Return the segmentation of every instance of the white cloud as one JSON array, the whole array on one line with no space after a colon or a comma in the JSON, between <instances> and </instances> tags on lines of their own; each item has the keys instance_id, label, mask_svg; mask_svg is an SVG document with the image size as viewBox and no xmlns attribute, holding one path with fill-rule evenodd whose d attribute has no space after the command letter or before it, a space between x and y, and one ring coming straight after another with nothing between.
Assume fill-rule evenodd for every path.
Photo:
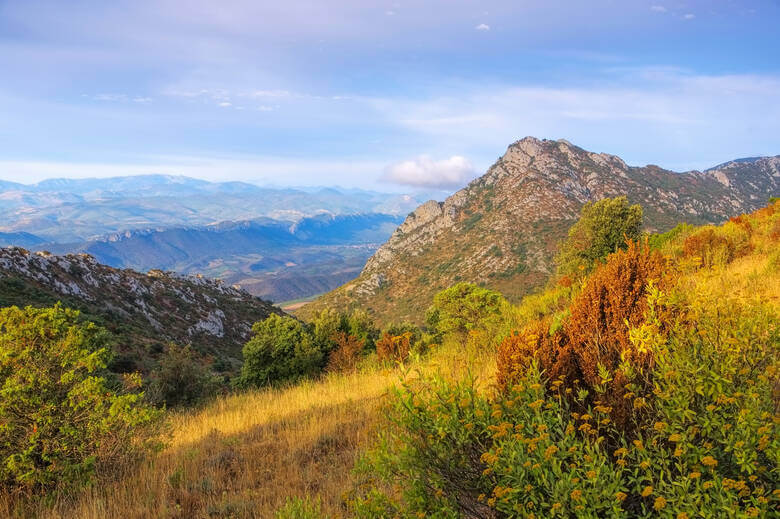
<instances>
[{"instance_id":1,"label":"white cloud","mask_svg":"<svg viewBox=\"0 0 780 519\"><path fill-rule=\"evenodd\" d=\"M488 31L490 30L490 26L484 23L481 23L475 27L475 30L480 31Z\"/></svg>"},{"instance_id":2,"label":"white cloud","mask_svg":"<svg viewBox=\"0 0 780 519\"><path fill-rule=\"evenodd\" d=\"M223 102L218 103L218 106L223 107L231 107L232 105L232 103L225 101Z\"/></svg>"},{"instance_id":3,"label":"white cloud","mask_svg":"<svg viewBox=\"0 0 780 519\"><path fill-rule=\"evenodd\" d=\"M695 15L691 13L687 13L689 14L686 14L682 17L686 20L691 20L695 18Z\"/></svg>"},{"instance_id":4,"label":"white cloud","mask_svg":"<svg viewBox=\"0 0 780 519\"><path fill-rule=\"evenodd\" d=\"M415 187L432 188L452 188L462 186L471 178L475 176L475 170L473 166L466 158L456 155L449 158L437 161L426 155L422 155L414 159L391 164L386 168L381 180L393 183Z\"/></svg>"},{"instance_id":5,"label":"white cloud","mask_svg":"<svg viewBox=\"0 0 780 519\"><path fill-rule=\"evenodd\" d=\"M652 11L660 13L664 13L667 12L667 8L665 6L659 5L652 5L650 8Z\"/></svg>"}]
</instances>

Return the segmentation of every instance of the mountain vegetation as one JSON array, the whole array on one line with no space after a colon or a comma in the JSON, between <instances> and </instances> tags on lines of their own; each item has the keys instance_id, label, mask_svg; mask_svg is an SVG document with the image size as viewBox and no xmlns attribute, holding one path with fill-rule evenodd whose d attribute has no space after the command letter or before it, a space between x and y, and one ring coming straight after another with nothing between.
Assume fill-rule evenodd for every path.
<instances>
[{"instance_id":1,"label":"mountain vegetation","mask_svg":"<svg viewBox=\"0 0 780 519\"><path fill-rule=\"evenodd\" d=\"M323 311L308 324L276 314L258 322L244 352L245 369L236 382L246 387L194 409L170 413L160 453L147 451L146 462L125 465L121 471L99 463L84 479L100 483L85 489L49 489L50 500L16 492L8 475L0 496L0 515L95 518L118 514L124 517L475 517L771 517L780 504L780 423L776 380L780 371L780 200L718 226L681 225L665 233L645 233L592 256L592 269L556 273L540 291L513 304L497 292L471 284L457 284L428 301L427 323L422 330L409 323L392 324L380 332L365 312ZM71 337L94 337L94 347L105 342L102 332L57 306L52 310L7 310L9 317L25 312L64 316ZM584 207L578 227L587 229L595 209L627 206L618 198ZM39 341L59 344L61 334L46 332L54 325L44 320L29 323ZM558 250L594 244L573 231ZM26 351L18 335L10 334L3 351ZM44 364L56 348L36 349ZM624 218L605 218L605 224L620 229ZM135 439L149 438L140 425Z\"/></svg>"},{"instance_id":2,"label":"mountain vegetation","mask_svg":"<svg viewBox=\"0 0 780 519\"><path fill-rule=\"evenodd\" d=\"M500 292L514 304L524 296L542 287L556 270L555 260L560 242L575 222L584 204L606 198L625 196L629 204L640 204L643 210L642 221L645 230L663 232L682 222L696 225L720 223L737 214L753 211L765 204L768 196L780 194L780 156L733 161L703 172L674 173L655 166L630 167L616 156L589 152L562 140L556 141L528 137L510 145L505 154L485 174L442 202L428 201L416 209L367 263L359 277L296 311L298 315L306 319L325 307L358 307L366 310L380 321L410 320L422 325L424 309L435 293L461 281L472 282Z\"/></svg>"},{"instance_id":3,"label":"mountain vegetation","mask_svg":"<svg viewBox=\"0 0 780 519\"><path fill-rule=\"evenodd\" d=\"M85 254L58 256L42 252L33 253L21 248L0 248L0 307L11 306L45 308L60 302L67 307L81 311L81 319L95 323L111 333L113 345L109 368L116 373L152 373L173 347L190 345L200 364L205 365L215 374L230 375L240 370L242 348L250 336L252 324L281 311L269 303L240 290L206 278L155 271L146 274L107 267Z\"/></svg>"}]
</instances>

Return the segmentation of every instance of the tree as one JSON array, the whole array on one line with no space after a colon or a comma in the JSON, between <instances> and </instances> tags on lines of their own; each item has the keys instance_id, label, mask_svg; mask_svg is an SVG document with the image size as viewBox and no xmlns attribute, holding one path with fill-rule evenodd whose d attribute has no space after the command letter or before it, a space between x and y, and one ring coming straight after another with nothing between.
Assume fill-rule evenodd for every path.
<instances>
[{"instance_id":1,"label":"tree","mask_svg":"<svg viewBox=\"0 0 780 519\"><path fill-rule=\"evenodd\" d=\"M144 403L142 393L130 391L140 385L140 376L125 376L127 390L115 389L107 380L106 366L110 358L108 332L82 320L78 312L58 306L43 309L10 307L0 310L0 485L12 488L51 489L56 487L62 490L82 485L90 481L96 471L105 472L144 452L153 431L151 427L159 413Z\"/></svg>"},{"instance_id":2,"label":"tree","mask_svg":"<svg viewBox=\"0 0 780 519\"><path fill-rule=\"evenodd\" d=\"M435 325L437 331L455 338L462 346L466 345L469 333L473 330L490 330L500 323L503 308L507 303L500 293L469 283L461 282L436 294L432 307L427 311L429 325Z\"/></svg>"},{"instance_id":3,"label":"tree","mask_svg":"<svg viewBox=\"0 0 780 519\"><path fill-rule=\"evenodd\" d=\"M303 323L291 317L273 314L266 319L255 323L253 327L254 335L244 347L243 352L244 361L239 381L239 385L260 387L300 378L318 373L322 369L324 354L314 340L312 335Z\"/></svg>"},{"instance_id":4,"label":"tree","mask_svg":"<svg viewBox=\"0 0 780 519\"><path fill-rule=\"evenodd\" d=\"M627 198L623 197L609 198L585 204L582 209L580 218L570 229L567 238L562 245L556 261L559 275L568 275L576 277L589 273L595 264L617 250L627 248L627 241L637 241L640 235L643 213L640 204L629 205Z\"/></svg>"}]
</instances>

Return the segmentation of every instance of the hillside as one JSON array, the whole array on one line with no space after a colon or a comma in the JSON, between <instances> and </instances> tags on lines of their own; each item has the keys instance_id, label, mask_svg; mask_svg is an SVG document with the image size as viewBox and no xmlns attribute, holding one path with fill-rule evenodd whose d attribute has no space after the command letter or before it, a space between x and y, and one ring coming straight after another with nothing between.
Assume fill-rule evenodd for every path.
<instances>
[{"instance_id":1,"label":"hillside","mask_svg":"<svg viewBox=\"0 0 780 519\"><path fill-rule=\"evenodd\" d=\"M503 440L512 449L512 436L501 438L501 422L547 397L550 406L536 416L552 417L558 423L532 428L534 416L517 424L515 430L555 434L556 450L543 448L512 451L535 456L545 472L526 473L507 500L509 506L525 502L525 493L545 483L524 487L537 473L545 474L547 484L574 485L584 480L595 456L598 476L588 488L601 492L614 517L639 517L623 510L647 498L645 517L696 517L692 512L679 516L677 507L688 506L701 512L712 512L717 501L701 495L708 487L698 480L734 481L715 471L737 471L735 438L744 444L742 433L749 430L767 431L777 446L777 421L753 403L769 401L766 375L753 377L760 367L778 366L777 345L746 375L730 362L691 363L690 371L699 376L696 386L680 375L679 398L669 394L669 403L684 408L675 422L646 427L648 435L690 430L686 453L671 455L671 449L652 461L685 463L683 476L662 487L669 474L643 458L666 442L633 443L623 477L653 475L653 495L643 493L648 483L625 489L632 498L610 486L608 478L618 473L616 459L600 454L617 450L613 444L598 448L599 442L575 443L576 463L560 464L556 473L541 463L555 454L572 455L563 442L588 437L587 418L577 414L580 436L567 432L575 418L560 419L554 405L559 396L527 384L529 395L506 401L496 392L497 352L480 341L467 351L448 341L440 347L396 370L370 360L357 372L330 375L288 387L256 390L218 398L202 408L171 415L172 437L166 449L152 460L117 480L111 480L49 507L45 501L31 503L28 514L48 518L97 518L116 515L131 518L170 517L271 517L293 497L320 504L320 513L289 513L282 518L394 517L380 512L356 514L354 506L363 492L388 491L392 499L413 486L408 469L365 474L368 450L394 448L385 436L405 426L403 433L422 431L419 443L408 433L393 438L410 452L392 451L379 459L391 463L420 454L442 453L443 459L455 459L464 445L486 450ZM721 227L689 229L680 234L653 237L675 274L678 296L665 301L681 305L681 294L691 298L688 319L716 310L719 336L713 341L711 325L696 332L721 348L719 360L753 356L777 331L761 320L780 313L780 274L777 242L780 237L780 201L766 208ZM532 320L550 318L570 305L582 288L557 286L529 297L509 311L513 326L527 327ZM474 476L457 486L426 493L426 499L452 498L490 491L497 486L487 470L489 459L476 453L469 461ZM707 266L698 255L709 235L719 237L711 242L723 246L734 239L736 253ZM716 512L731 511L757 503L765 511L779 502L776 495L762 501L734 486L732 499ZM477 374L479 384L458 386L463 392L430 394L430 387L443 391L443 384L465 380ZM664 506L669 515L653 514L660 491L680 497ZM699 461L700 454L719 449L720 462L705 469ZM400 407L417 419L392 422L385 413ZM474 405L482 405L466 422L480 431L470 436L463 432L466 412ZM486 508L484 514L452 513L443 517L505 517ZM568 486L559 493L565 507L577 504ZM12 502L0 493L0 514L12 515ZM732 497L727 483L711 492L716 498ZM749 436L748 465L760 435ZM512 457L506 467L507 472L526 466ZM430 472L441 468L427 459L419 461ZM731 370L728 377L709 377L717 369ZM776 486L756 486L756 492L770 494ZM398 477L397 484L383 487L381 479ZM477 487L478 478L488 478L487 491ZM720 310L731 305L741 320ZM760 475L776 474L776 462ZM424 516L402 507L409 517ZM733 431L733 437L720 438L721 432ZM529 439L515 433L525 447ZM751 516L773 517L771 511ZM449 476L469 475L463 469ZM644 321L634 325L647 332ZM736 502L742 496L748 504Z\"/></svg>"},{"instance_id":2,"label":"hillside","mask_svg":"<svg viewBox=\"0 0 780 519\"><path fill-rule=\"evenodd\" d=\"M277 302L307 297L328 291L355 277L378 246L386 240L401 221L397 215L373 214L335 215L324 214L303 218L295 222L274 220L268 218L236 222L224 222L212 225L140 230L109 234L86 242L66 244L36 244L33 249L46 249L55 253L88 253L101 263L118 268L128 268L144 272L151 269L170 270L185 274L196 274L223 279L226 283L239 285L253 295Z\"/></svg>"},{"instance_id":3,"label":"hillside","mask_svg":"<svg viewBox=\"0 0 780 519\"><path fill-rule=\"evenodd\" d=\"M42 253L31 253L19 247L0 249L0 306L50 306L59 301L65 306L81 310L86 318L106 327L116 336L116 355L112 368L116 372L149 371L167 343L189 344L207 359L220 362L214 367L224 371L232 371L240 365L241 349L249 336L251 325L273 313L281 313L276 307L245 292L206 278L156 271L144 274L130 270L115 269L99 263L92 257L86 254L58 256Z\"/></svg>"},{"instance_id":4,"label":"hillside","mask_svg":"<svg viewBox=\"0 0 780 519\"><path fill-rule=\"evenodd\" d=\"M476 282L501 291L512 301L543 285L552 271L556 247L576 218L583 203L625 194L631 203L640 203L644 210L644 226L647 231L666 231L682 220L694 224L717 223L735 215L754 210L764 205L770 196L780 193L780 156L731 161L704 172L675 173L656 166L632 167L616 156L586 151L564 140L554 141L527 137L510 145L505 154L485 174L442 202L429 201L417 208L368 262L358 278L298 310L300 316L307 318L325 307L361 307L369 310L381 321L411 320L419 322L434 293L459 281Z\"/></svg>"}]
</instances>

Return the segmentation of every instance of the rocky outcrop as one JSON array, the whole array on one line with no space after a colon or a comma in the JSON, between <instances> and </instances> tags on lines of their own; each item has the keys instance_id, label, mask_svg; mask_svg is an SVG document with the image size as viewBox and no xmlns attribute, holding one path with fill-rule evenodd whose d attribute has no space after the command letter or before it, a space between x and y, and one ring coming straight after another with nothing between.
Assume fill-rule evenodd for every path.
<instances>
[{"instance_id":1,"label":"rocky outcrop","mask_svg":"<svg viewBox=\"0 0 780 519\"><path fill-rule=\"evenodd\" d=\"M545 140L527 137L510 145L505 153L485 174L441 203L430 201L417 208L367 263L360 277L301 309L301 315L306 316L325 306L358 306L369 309L380 319L405 318L419 321L435 292L461 280L481 283L500 290L512 299L516 299L543 283L552 271L552 261L558 244L586 202L623 195L644 207L646 230L663 231L682 221L697 224L721 222L731 216L751 211L766 204L769 196L780 192L780 156L732 161L703 172L676 173L655 166L631 167L617 156L586 151L564 140Z\"/></svg>"},{"instance_id":2,"label":"rocky outcrop","mask_svg":"<svg viewBox=\"0 0 780 519\"><path fill-rule=\"evenodd\" d=\"M239 289L201 276L185 276L153 269L146 274L126 269L117 269L100 264L89 254L52 255L46 252L31 253L19 247L0 248L0 306L16 305L48 306L59 302L82 311L87 318L105 326L116 335L118 352L123 359L123 367L147 371L154 363L154 357L169 343L190 344L203 355L224 361L228 367L240 363L241 349L250 336L251 324L281 310Z\"/></svg>"}]
</instances>

